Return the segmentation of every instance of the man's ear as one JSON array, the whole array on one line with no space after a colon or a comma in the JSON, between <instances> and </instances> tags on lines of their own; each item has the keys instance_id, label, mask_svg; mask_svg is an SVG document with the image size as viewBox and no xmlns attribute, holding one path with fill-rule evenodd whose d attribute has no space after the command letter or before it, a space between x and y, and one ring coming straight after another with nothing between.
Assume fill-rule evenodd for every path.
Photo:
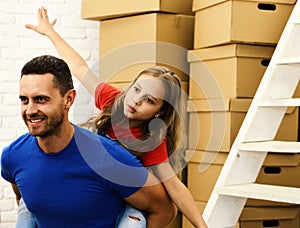
<instances>
[{"instance_id":1,"label":"man's ear","mask_svg":"<svg viewBox=\"0 0 300 228\"><path fill-rule=\"evenodd\" d=\"M69 109L73 104L75 100L76 94L76 90L74 89L72 89L68 91L65 95L65 108Z\"/></svg>"}]
</instances>

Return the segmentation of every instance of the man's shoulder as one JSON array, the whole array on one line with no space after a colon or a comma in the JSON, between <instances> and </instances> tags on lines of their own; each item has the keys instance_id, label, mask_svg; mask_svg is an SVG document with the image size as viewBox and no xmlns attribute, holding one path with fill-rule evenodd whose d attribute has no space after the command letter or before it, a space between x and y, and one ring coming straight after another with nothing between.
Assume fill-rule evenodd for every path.
<instances>
[{"instance_id":1,"label":"man's shoulder","mask_svg":"<svg viewBox=\"0 0 300 228\"><path fill-rule=\"evenodd\" d=\"M26 133L20 136L12 142L7 146L3 149L5 150L3 151L11 149L14 150L21 148L23 148L28 144L26 143L30 143L36 138L32 136L28 133Z\"/></svg>"},{"instance_id":2,"label":"man's shoulder","mask_svg":"<svg viewBox=\"0 0 300 228\"><path fill-rule=\"evenodd\" d=\"M75 140L80 150L87 151L96 151L101 152L110 156L120 161L126 162L127 161L133 160L137 160L136 156L133 155L127 150L117 142L113 140L97 134L83 128L76 126L75 135Z\"/></svg>"}]
</instances>

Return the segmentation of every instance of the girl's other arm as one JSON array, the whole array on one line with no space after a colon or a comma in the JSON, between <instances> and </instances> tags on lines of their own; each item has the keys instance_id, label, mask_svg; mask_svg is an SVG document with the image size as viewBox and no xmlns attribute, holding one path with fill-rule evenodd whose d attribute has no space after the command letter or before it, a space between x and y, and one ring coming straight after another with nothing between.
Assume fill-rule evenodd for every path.
<instances>
[{"instance_id":1,"label":"girl's other arm","mask_svg":"<svg viewBox=\"0 0 300 228\"><path fill-rule=\"evenodd\" d=\"M82 57L55 31L54 26L56 22L56 19L51 22L50 23L48 15L46 9L42 7L38 9L37 17L38 25L26 24L26 28L31 29L39 33L48 37L54 46L60 56L68 65L72 73L78 80L82 82L84 86L88 89L91 94L94 95L95 87L99 84L99 80L96 75L95 76Z\"/></svg>"},{"instance_id":2,"label":"girl's other arm","mask_svg":"<svg viewBox=\"0 0 300 228\"><path fill-rule=\"evenodd\" d=\"M155 175L162 181L170 197L175 204L182 213L195 227L200 228L207 228L207 226L201 215L193 198L190 192L186 187L179 179L174 172L168 161L157 165L155 167L153 170Z\"/></svg>"}]
</instances>

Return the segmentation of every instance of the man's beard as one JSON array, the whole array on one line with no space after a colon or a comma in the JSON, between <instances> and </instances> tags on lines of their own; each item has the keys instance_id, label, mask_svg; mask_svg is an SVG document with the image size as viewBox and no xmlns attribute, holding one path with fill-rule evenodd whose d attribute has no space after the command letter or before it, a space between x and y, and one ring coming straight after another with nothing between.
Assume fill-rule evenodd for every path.
<instances>
[{"instance_id":1,"label":"man's beard","mask_svg":"<svg viewBox=\"0 0 300 228\"><path fill-rule=\"evenodd\" d=\"M26 120L25 122L31 135L36 137L45 138L56 135L59 135L61 132L62 123L64 118L64 113L59 114L61 115L56 115L51 117L51 119L45 118L43 125L44 126L36 127L36 128L31 126L30 127Z\"/></svg>"}]
</instances>

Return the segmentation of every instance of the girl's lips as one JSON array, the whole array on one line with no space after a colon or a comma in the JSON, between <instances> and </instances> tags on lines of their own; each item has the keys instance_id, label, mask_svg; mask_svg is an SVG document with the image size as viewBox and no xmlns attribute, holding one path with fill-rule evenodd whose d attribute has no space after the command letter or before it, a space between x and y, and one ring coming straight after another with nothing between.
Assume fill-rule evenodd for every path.
<instances>
[{"instance_id":1,"label":"girl's lips","mask_svg":"<svg viewBox=\"0 0 300 228\"><path fill-rule=\"evenodd\" d=\"M137 112L136 111L132 106L128 105L128 111L131 113Z\"/></svg>"}]
</instances>

